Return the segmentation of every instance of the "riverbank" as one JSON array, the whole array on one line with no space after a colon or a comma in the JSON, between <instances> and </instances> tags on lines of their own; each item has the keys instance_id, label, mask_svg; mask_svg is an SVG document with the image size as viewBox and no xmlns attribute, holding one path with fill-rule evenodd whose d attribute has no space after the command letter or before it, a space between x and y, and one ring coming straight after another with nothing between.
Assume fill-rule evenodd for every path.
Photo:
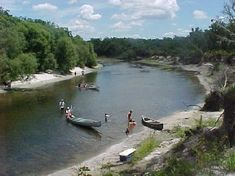
<instances>
[{"instance_id":1,"label":"riverbank","mask_svg":"<svg viewBox=\"0 0 235 176\"><path fill-rule=\"evenodd\" d=\"M98 64L95 68L91 68L85 67L84 68L76 67L74 69L70 70L71 73L67 75L63 75L55 73L45 73L33 74L30 79L29 79L26 81L16 81L12 82L12 89L29 89L41 87L53 83L61 81L70 79L77 76L81 76L83 73L86 74L93 72L102 67L103 66ZM3 89L0 89L0 93L4 93L7 92Z\"/></svg>"},{"instance_id":2,"label":"riverbank","mask_svg":"<svg viewBox=\"0 0 235 176\"><path fill-rule=\"evenodd\" d=\"M88 160L74 166L58 171L54 173L50 174L50 176L66 176L77 175L79 168L83 167L87 167L91 170L89 174L96 175L102 175L104 166L112 166L109 169L121 171L127 167L131 167L129 165L119 162L119 153L125 149L134 147L135 148L146 138L150 135L145 134L149 134L152 133L152 130L144 127L143 131L139 133L133 134L128 137L121 142L108 148L106 151ZM134 166L132 167L144 168L154 158L158 158L162 156L171 149L173 145L177 143L180 140L167 135L167 131L171 130L173 127L178 125L183 126L192 126L194 123L194 119L199 118L201 115L205 118L216 118L219 116L220 112L211 113L198 111L196 108L192 110L180 112L177 112L172 115L166 117L162 117L162 118L158 120L164 123L164 131L160 132L157 132L157 137L162 138L161 141L160 147L156 148L156 150L149 155L140 162L139 162L138 166ZM190 71L194 71L200 82L204 87L207 93L210 91L210 85L212 80L208 77L207 72L208 72L206 67L189 66L182 66L181 64L180 68L184 70Z\"/></svg>"}]
</instances>

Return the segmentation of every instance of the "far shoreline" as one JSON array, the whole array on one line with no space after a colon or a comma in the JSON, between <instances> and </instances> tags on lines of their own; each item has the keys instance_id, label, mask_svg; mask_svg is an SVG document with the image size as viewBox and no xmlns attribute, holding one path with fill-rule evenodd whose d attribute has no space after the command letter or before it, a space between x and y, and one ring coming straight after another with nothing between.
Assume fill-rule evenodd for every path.
<instances>
[{"instance_id":1,"label":"far shoreline","mask_svg":"<svg viewBox=\"0 0 235 176\"><path fill-rule=\"evenodd\" d=\"M69 71L72 73L65 75L58 74L52 73L45 73L33 74L31 79L27 81L16 81L12 82L11 90L12 89L32 89L41 87L52 84L53 83L71 79L75 77L83 76L82 75L82 71L84 74L84 75L89 73L94 72L103 67L101 66L103 65L99 64L95 67L93 68L83 67L85 68L76 67ZM0 93L6 93L9 91L2 88L0 88Z\"/></svg>"}]
</instances>

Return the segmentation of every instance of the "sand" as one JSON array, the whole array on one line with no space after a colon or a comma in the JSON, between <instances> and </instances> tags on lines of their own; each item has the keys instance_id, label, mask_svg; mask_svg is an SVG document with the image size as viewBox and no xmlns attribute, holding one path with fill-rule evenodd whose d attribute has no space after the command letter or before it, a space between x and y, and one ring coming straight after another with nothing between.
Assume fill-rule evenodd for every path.
<instances>
[{"instance_id":1,"label":"sand","mask_svg":"<svg viewBox=\"0 0 235 176\"><path fill-rule=\"evenodd\" d=\"M135 147L142 141L146 138L151 131L149 128L144 127L143 131L131 135L125 139L120 143L114 145L110 147L104 152L87 160L83 162L68 168L49 174L49 176L70 176L77 175L78 169L84 166L88 167L92 171L93 175L101 175L101 169L102 165L109 164L115 165L119 163L119 153L129 148ZM162 117L162 118L158 120L164 123L164 128L166 131L173 128L174 126L178 125L182 126L186 125L191 126L193 122L193 119L197 119L201 116L204 118L217 118L222 112L214 112L212 113L208 112L204 112L198 111L196 106L195 109L187 110L181 112L177 112L171 115L166 117ZM199 67L195 65L186 65L188 66L181 65L180 67L184 70L190 71L194 71L200 82L204 86L206 93L210 93L212 81L208 76L209 71L209 67L205 65ZM162 146L156 149L156 150L146 157L141 161L145 163L149 161L155 157L162 155L171 149L173 145L177 143L180 140L176 138L169 141L165 141L159 146ZM202 107L202 103L198 105Z\"/></svg>"},{"instance_id":2,"label":"sand","mask_svg":"<svg viewBox=\"0 0 235 176\"><path fill-rule=\"evenodd\" d=\"M12 83L12 88L34 88L39 87L50 84L51 83L58 82L64 80L70 79L74 77L75 77L75 73L76 71L76 76L80 76L82 75L82 71L84 71L84 75L85 74L89 73L95 70L93 69L85 67L84 69L83 69L79 67L75 67L75 68L71 70L71 74L65 75L56 74L42 73L32 75L32 78L27 81L16 81Z\"/></svg>"},{"instance_id":3,"label":"sand","mask_svg":"<svg viewBox=\"0 0 235 176\"><path fill-rule=\"evenodd\" d=\"M12 88L23 88L28 89L41 87L52 83L70 79L76 76L80 76L82 75L82 71L86 74L93 72L102 67L103 66L99 65L94 69L86 67L85 68L75 67L74 69L70 70L70 74L64 75L52 73L51 74L47 73L44 73L34 74L26 81L16 81L12 82ZM2 93L7 92L2 89L0 89L0 93ZM76 75L75 74L76 71Z\"/></svg>"}]
</instances>

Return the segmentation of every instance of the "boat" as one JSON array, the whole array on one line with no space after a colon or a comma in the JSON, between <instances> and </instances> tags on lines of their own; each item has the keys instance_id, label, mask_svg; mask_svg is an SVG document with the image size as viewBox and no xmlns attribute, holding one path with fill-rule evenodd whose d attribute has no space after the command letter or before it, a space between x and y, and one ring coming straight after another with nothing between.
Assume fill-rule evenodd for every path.
<instances>
[{"instance_id":1,"label":"boat","mask_svg":"<svg viewBox=\"0 0 235 176\"><path fill-rule=\"evenodd\" d=\"M94 85L89 85L85 88L87 89L99 91L99 87Z\"/></svg>"},{"instance_id":2,"label":"boat","mask_svg":"<svg viewBox=\"0 0 235 176\"><path fill-rule=\"evenodd\" d=\"M101 125L101 121L97 121L95 120L82 118L76 117L74 115L70 118L66 118L67 120L68 121L73 124L76 125L82 126L85 127L100 127Z\"/></svg>"},{"instance_id":3,"label":"boat","mask_svg":"<svg viewBox=\"0 0 235 176\"><path fill-rule=\"evenodd\" d=\"M85 84L85 85L80 84L77 86L75 86L82 90L83 89L89 90L87 89L92 90L99 91L99 87L98 86Z\"/></svg>"},{"instance_id":4,"label":"boat","mask_svg":"<svg viewBox=\"0 0 235 176\"><path fill-rule=\"evenodd\" d=\"M163 123L161 123L158 121L142 115L141 118L142 116L142 123L143 125L153 129L156 130L162 130L163 128Z\"/></svg>"}]
</instances>

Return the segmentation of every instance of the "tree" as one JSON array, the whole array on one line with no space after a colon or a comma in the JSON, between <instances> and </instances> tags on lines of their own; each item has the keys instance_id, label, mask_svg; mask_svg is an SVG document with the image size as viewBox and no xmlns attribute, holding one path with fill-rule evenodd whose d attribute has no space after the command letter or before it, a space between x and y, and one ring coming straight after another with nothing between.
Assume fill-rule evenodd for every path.
<instances>
[{"instance_id":1,"label":"tree","mask_svg":"<svg viewBox=\"0 0 235 176\"><path fill-rule=\"evenodd\" d=\"M221 87L223 88L217 87L216 91L220 91L221 96L220 98L222 102L224 110L223 116L223 122L221 126L217 129L212 129L212 134L216 134L219 139L223 139L225 135L227 137L231 146L235 144L234 142L235 132L235 88L233 84L231 85L227 85L228 80L227 71L228 70L230 69L226 69L224 73L224 86ZM227 25L226 23L219 21L215 21L215 23L214 23L219 30L223 31L220 33L217 32L216 34L221 42L226 42L229 46L234 40L234 32L231 30L235 28L229 28L234 24L235 6L235 0L230 0L230 4L225 4L225 6L224 11L228 18L229 20Z\"/></svg>"},{"instance_id":2,"label":"tree","mask_svg":"<svg viewBox=\"0 0 235 176\"><path fill-rule=\"evenodd\" d=\"M0 41L0 45L1 49L5 52L7 56L11 59L15 58L18 55L22 53L24 48L26 44L26 42L23 34L17 31L16 30L14 27L9 27L11 28L6 28L1 30L0 32L0 36L1 40Z\"/></svg>"},{"instance_id":3,"label":"tree","mask_svg":"<svg viewBox=\"0 0 235 176\"><path fill-rule=\"evenodd\" d=\"M88 49L89 53L88 51L88 56L86 64L86 66L91 67L95 66L96 64L97 66L96 59L96 55L94 51L94 49L92 43L88 43Z\"/></svg>"},{"instance_id":4,"label":"tree","mask_svg":"<svg viewBox=\"0 0 235 176\"><path fill-rule=\"evenodd\" d=\"M27 79L29 78L31 74L35 73L36 69L37 71L37 66L38 66L36 57L32 54L22 54L20 55L14 59L10 61L10 66L11 72L10 77L10 81L14 81L20 79Z\"/></svg>"},{"instance_id":5,"label":"tree","mask_svg":"<svg viewBox=\"0 0 235 176\"><path fill-rule=\"evenodd\" d=\"M48 54L46 58L44 60L42 66L41 64L41 69L43 70L52 69L50 70L54 70L59 67L58 66L58 65L56 60L54 54L50 53L51 54Z\"/></svg>"},{"instance_id":6,"label":"tree","mask_svg":"<svg viewBox=\"0 0 235 176\"><path fill-rule=\"evenodd\" d=\"M0 84L6 84L6 81L7 83L10 79L10 73L11 73L9 60L6 56L2 55L1 57L0 55Z\"/></svg>"},{"instance_id":7,"label":"tree","mask_svg":"<svg viewBox=\"0 0 235 176\"><path fill-rule=\"evenodd\" d=\"M67 37L62 37L64 38L60 38L57 44L55 53L55 57L57 61L59 69L63 72L66 73L68 73L70 69L72 69L75 65L76 67L76 60L75 58L76 54L75 50L74 45L71 39Z\"/></svg>"}]
</instances>

